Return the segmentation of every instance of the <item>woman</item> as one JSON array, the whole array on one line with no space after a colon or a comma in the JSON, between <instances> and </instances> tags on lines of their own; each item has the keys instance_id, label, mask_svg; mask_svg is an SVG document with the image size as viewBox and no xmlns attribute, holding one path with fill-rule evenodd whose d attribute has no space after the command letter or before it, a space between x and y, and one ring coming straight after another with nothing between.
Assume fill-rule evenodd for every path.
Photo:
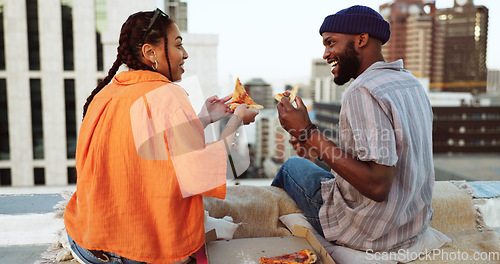
<instances>
[{"instance_id":1,"label":"woman","mask_svg":"<svg viewBox=\"0 0 500 264\"><path fill-rule=\"evenodd\" d=\"M139 12L130 16L121 28L117 58L107 76L90 95L84 107L84 117L80 131L76 154L77 190L66 207L65 222L69 240L75 257L83 263L183 263L204 244L204 215L202 195L220 198L225 198L226 164L227 153L239 125L253 122L258 112L246 109L245 104L237 108L223 131L220 140L211 144L205 144L203 130L208 124L219 120L232 114L225 103L231 96L220 99L215 96L208 98L199 119L188 101L187 93L174 82L180 80L184 71L183 65L188 56L182 45L182 38L176 24L164 13L158 9L153 12ZM121 64L126 64L130 70L115 75Z\"/></svg>"}]
</instances>

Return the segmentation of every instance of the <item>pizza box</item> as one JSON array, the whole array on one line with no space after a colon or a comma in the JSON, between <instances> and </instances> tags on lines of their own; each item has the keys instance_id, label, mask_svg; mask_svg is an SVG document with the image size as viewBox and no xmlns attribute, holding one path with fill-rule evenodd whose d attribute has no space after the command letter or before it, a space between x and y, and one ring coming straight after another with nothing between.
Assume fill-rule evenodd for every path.
<instances>
[{"instance_id":1,"label":"pizza box","mask_svg":"<svg viewBox=\"0 0 500 264\"><path fill-rule=\"evenodd\" d=\"M336 264L311 231L307 228L301 226L295 225L294 231L292 236L280 237L248 238L240 239L207 241L205 246L208 263L213 264L227 264L230 259L230 263L253 264L259 264L260 257L271 257L293 253L297 252L303 249L308 249L316 253L318 257L317 264Z\"/></svg>"}]
</instances>

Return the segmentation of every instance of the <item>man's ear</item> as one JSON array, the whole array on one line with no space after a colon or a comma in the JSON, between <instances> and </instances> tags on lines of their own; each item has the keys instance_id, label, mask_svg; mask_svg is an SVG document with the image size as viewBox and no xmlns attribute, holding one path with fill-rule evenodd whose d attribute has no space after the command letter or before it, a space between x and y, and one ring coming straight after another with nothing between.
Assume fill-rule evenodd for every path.
<instances>
[{"instance_id":1,"label":"man's ear","mask_svg":"<svg viewBox=\"0 0 500 264\"><path fill-rule=\"evenodd\" d=\"M146 43L146 44L143 45L141 50L142 54L142 56L148 60L152 63L153 63L157 60L156 59L154 48L151 44Z\"/></svg>"},{"instance_id":2,"label":"man's ear","mask_svg":"<svg viewBox=\"0 0 500 264\"><path fill-rule=\"evenodd\" d=\"M368 42L370 37L369 37L368 33L362 33L358 35L357 39L358 43L357 44L359 48L361 48L367 45Z\"/></svg>"}]
</instances>

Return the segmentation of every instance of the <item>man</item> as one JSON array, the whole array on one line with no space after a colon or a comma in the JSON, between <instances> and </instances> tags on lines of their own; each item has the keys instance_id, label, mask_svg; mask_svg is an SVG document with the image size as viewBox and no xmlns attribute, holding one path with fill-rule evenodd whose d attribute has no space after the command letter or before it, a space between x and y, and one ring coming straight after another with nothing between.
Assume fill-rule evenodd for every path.
<instances>
[{"instance_id":1,"label":"man","mask_svg":"<svg viewBox=\"0 0 500 264\"><path fill-rule=\"evenodd\" d=\"M287 100L282 99L278 107L280 123L293 136L291 141L301 157L319 157L331 167L331 173L321 169L308 160L294 157L288 160L281 168L272 184L285 189L296 202L314 228L328 240L340 245L359 250L391 251L409 247L417 241L427 229L432 217L431 203L434 179L432 148L432 110L424 89L416 78L403 68L402 60L386 63L381 51L390 36L390 25L373 9L363 6L353 6L326 17L320 29L325 49L323 58L331 65L335 83L342 85L355 78L345 92L340 114L338 146L323 136L311 122L301 98L296 98L297 109Z\"/></svg>"}]
</instances>

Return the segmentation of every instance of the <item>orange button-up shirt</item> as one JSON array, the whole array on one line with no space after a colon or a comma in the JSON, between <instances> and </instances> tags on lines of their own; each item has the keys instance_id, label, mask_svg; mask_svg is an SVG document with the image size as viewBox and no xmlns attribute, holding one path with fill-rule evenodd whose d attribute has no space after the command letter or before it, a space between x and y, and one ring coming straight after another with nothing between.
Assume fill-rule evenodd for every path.
<instances>
[{"instance_id":1,"label":"orange button-up shirt","mask_svg":"<svg viewBox=\"0 0 500 264\"><path fill-rule=\"evenodd\" d=\"M120 73L114 77L113 81L95 96L81 125L76 152L77 189L66 208L65 223L68 234L81 246L90 250L105 250L130 259L151 263L172 263L183 259L198 250L204 244L204 215L202 195L220 198L225 198L226 154L222 143L205 144L203 127L189 101L185 90L158 73L147 71L129 71Z\"/></svg>"}]
</instances>

